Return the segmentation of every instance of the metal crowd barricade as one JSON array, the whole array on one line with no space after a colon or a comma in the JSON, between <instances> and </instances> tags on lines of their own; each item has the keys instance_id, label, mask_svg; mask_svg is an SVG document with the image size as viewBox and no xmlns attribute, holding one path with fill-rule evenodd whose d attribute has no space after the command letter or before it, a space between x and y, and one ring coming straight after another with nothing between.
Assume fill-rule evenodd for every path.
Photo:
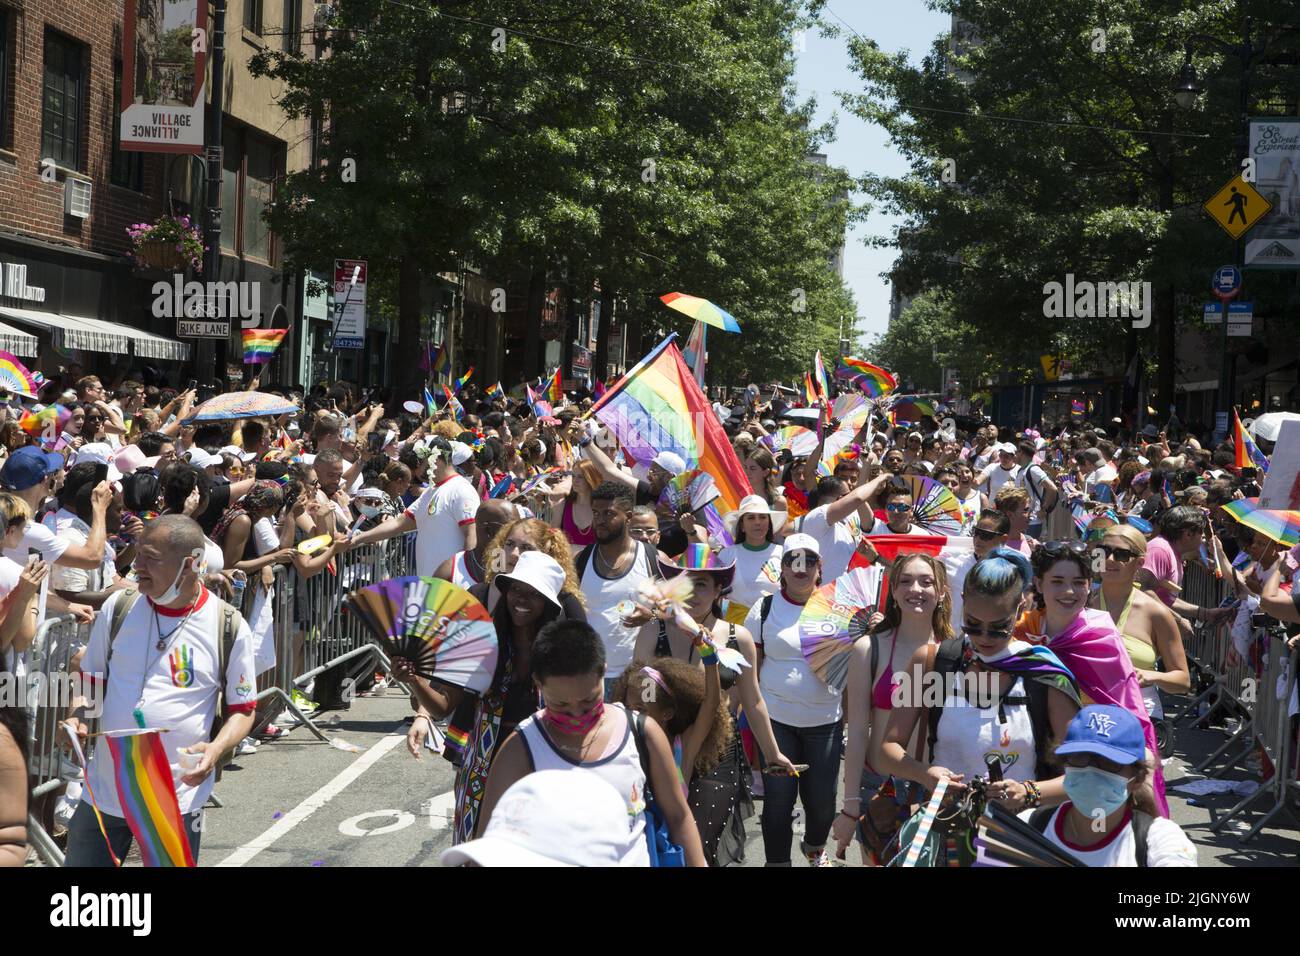
<instances>
[{"instance_id":1,"label":"metal crowd barricade","mask_svg":"<svg viewBox=\"0 0 1300 956\"><path fill-rule=\"evenodd\" d=\"M26 707L29 724L29 783L31 787L27 825L29 842L46 865L59 866L63 865L63 854L42 822L50 815L37 811L80 775L80 770L58 745L59 723L65 719L78 687L72 680L73 658L87 643L90 625L77 623L71 615L46 619L41 625L23 658L26 675Z\"/></svg>"},{"instance_id":2,"label":"metal crowd barricade","mask_svg":"<svg viewBox=\"0 0 1300 956\"><path fill-rule=\"evenodd\" d=\"M1199 714L1199 707L1213 698L1217 703L1220 689L1219 658L1220 629L1194 622L1192 640L1183 642L1192 681L1192 697L1172 721L1177 724L1193 714L1198 715L1198 723L1202 723L1214 711L1212 706L1204 716ZM1226 592L1226 584L1199 564L1189 566L1184 576L1182 596L1184 600L1202 607L1217 607Z\"/></svg>"}]
</instances>

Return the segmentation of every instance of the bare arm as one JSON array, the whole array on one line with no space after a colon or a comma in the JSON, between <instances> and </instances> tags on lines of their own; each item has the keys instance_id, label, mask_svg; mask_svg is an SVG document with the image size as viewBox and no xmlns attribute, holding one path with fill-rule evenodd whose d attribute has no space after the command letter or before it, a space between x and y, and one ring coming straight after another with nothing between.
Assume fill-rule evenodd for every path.
<instances>
[{"instance_id":1,"label":"bare arm","mask_svg":"<svg viewBox=\"0 0 1300 956\"><path fill-rule=\"evenodd\" d=\"M1281 592L1280 581L1282 562L1278 560L1268 571L1264 577L1260 600L1260 609L1277 620L1288 623L1300 623L1300 614L1291 597Z\"/></svg>"},{"instance_id":2,"label":"bare arm","mask_svg":"<svg viewBox=\"0 0 1300 956\"><path fill-rule=\"evenodd\" d=\"M28 782L27 771L19 746L6 727L0 726L0 867L25 867L27 854Z\"/></svg>"},{"instance_id":3,"label":"bare arm","mask_svg":"<svg viewBox=\"0 0 1300 956\"><path fill-rule=\"evenodd\" d=\"M618 467L599 445L598 441L592 441L585 446L584 450L588 459L592 461L607 479L620 482L627 485L635 490L637 483L637 479L629 473Z\"/></svg>"},{"instance_id":4,"label":"bare arm","mask_svg":"<svg viewBox=\"0 0 1300 956\"><path fill-rule=\"evenodd\" d=\"M391 517L368 531L361 532L352 538L353 547L385 540L415 529L416 523L413 517L404 512L399 515Z\"/></svg>"},{"instance_id":5,"label":"bare arm","mask_svg":"<svg viewBox=\"0 0 1300 956\"><path fill-rule=\"evenodd\" d=\"M1139 680L1145 685L1154 685L1172 694L1186 694L1191 688L1190 673L1180 631L1174 615L1156 599L1152 599L1149 612L1152 616L1152 635L1154 644L1164 669L1160 671L1138 671Z\"/></svg>"},{"instance_id":6,"label":"bare arm","mask_svg":"<svg viewBox=\"0 0 1300 956\"><path fill-rule=\"evenodd\" d=\"M524 744L516 730L510 734L492 761L486 787L477 817L474 837L484 833L497 803L502 795L516 782L531 772L531 765Z\"/></svg>"}]
</instances>

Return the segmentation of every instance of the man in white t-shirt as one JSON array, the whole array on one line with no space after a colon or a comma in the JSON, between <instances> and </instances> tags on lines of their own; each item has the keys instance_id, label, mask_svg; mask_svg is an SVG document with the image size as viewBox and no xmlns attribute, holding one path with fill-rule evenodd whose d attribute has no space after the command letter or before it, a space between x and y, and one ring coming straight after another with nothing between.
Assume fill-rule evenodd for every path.
<instances>
[{"instance_id":1,"label":"man in white t-shirt","mask_svg":"<svg viewBox=\"0 0 1300 956\"><path fill-rule=\"evenodd\" d=\"M977 483L991 501L995 498L998 490L1006 483L1014 483L1020 470L1016 461L1016 447L1009 443L1002 443L993 448L997 453L997 464L991 465L984 469L977 479Z\"/></svg>"},{"instance_id":2,"label":"man in white t-shirt","mask_svg":"<svg viewBox=\"0 0 1300 956\"><path fill-rule=\"evenodd\" d=\"M165 728L161 741L168 759L193 858L197 861L201 831L201 810L213 787L213 775L221 754L234 748L252 729L256 700L252 638L249 628L237 611L227 617L224 604L202 585L204 536L196 522L182 515L164 515L150 522L142 536L136 561L139 592L123 591L112 595L95 621L81 669L101 710L100 731L130 730L142 727ZM111 751L101 740L91 756L87 774L115 855L125 859L132 841L115 782ZM109 866L113 865L93 808L84 794L69 826L66 866ZM116 634L110 634L118 602L132 600ZM225 720L218 735L210 740L220 698ZM222 643L229 644L228 660L222 672ZM78 734L85 740L86 726L78 720Z\"/></svg>"},{"instance_id":3,"label":"man in white t-shirt","mask_svg":"<svg viewBox=\"0 0 1300 956\"><path fill-rule=\"evenodd\" d=\"M873 525L875 519L866 504L893 475L884 472L849 492L838 479L823 479L810 497L811 510L804 517L799 530L815 538L821 556L823 581L829 583L845 573L858 543L848 524L848 519L857 511L865 525Z\"/></svg>"},{"instance_id":4,"label":"man in white t-shirt","mask_svg":"<svg viewBox=\"0 0 1300 956\"><path fill-rule=\"evenodd\" d=\"M441 438L435 438L430 445L435 466L430 486L400 515L388 519L370 530L358 533L351 540L352 547L381 541L412 530L416 530L416 575L432 576L441 564L461 550L473 549L477 542L475 519L480 499L470 482L461 475L452 464L453 446L467 447L460 443L450 443Z\"/></svg>"}]
</instances>

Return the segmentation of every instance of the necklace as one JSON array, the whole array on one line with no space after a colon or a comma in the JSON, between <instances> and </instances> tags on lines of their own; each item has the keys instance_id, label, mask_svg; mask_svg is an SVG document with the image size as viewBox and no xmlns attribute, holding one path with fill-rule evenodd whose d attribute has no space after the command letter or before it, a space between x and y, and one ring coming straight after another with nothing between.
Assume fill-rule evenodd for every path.
<instances>
[{"instance_id":1,"label":"necklace","mask_svg":"<svg viewBox=\"0 0 1300 956\"><path fill-rule=\"evenodd\" d=\"M595 552L598 564L603 563L607 573L603 576L610 577L618 576L620 569L630 554L634 554L635 551L625 551L620 555L615 563L611 565L603 556L598 545Z\"/></svg>"}]
</instances>

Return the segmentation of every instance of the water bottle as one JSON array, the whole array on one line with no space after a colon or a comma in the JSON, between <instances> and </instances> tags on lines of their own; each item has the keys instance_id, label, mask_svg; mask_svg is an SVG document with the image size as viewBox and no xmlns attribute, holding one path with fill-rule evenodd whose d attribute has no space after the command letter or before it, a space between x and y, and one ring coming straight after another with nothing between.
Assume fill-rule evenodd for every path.
<instances>
[{"instance_id":1,"label":"water bottle","mask_svg":"<svg viewBox=\"0 0 1300 956\"><path fill-rule=\"evenodd\" d=\"M242 608L243 597L246 587L246 578L241 574L232 578L232 588L233 594L232 603L235 608Z\"/></svg>"}]
</instances>

